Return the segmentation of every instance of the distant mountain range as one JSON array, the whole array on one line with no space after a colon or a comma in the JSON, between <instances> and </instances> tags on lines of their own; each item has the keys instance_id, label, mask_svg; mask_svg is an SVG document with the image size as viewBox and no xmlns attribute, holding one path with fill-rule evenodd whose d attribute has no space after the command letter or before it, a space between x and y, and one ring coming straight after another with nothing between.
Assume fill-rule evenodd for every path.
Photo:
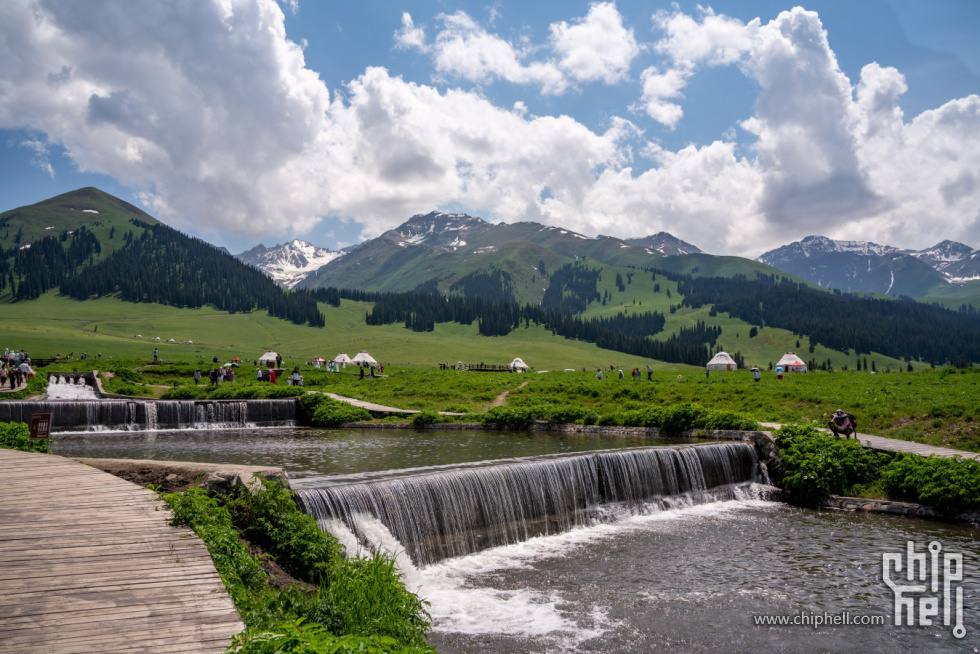
<instances>
[{"instance_id":1,"label":"distant mountain range","mask_svg":"<svg viewBox=\"0 0 980 654\"><path fill-rule=\"evenodd\" d=\"M961 244L946 242L922 251L812 237L765 254L762 261L708 254L664 232L641 238L590 237L557 227L534 223L494 224L463 214L432 213L414 216L400 226L338 254L299 240L270 248L260 246L234 257L203 241L181 234L135 207L90 187L0 214L0 296L3 302L31 302L52 291L79 301L109 296L125 301L189 308L208 306L234 314L260 310L293 323L324 328L328 319L323 306L340 306L342 300L370 303L366 326L400 323L415 331L434 331L436 323L476 324L481 336L501 336L536 324L557 335L620 352L680 363L704 362L721 337L758 353L809 337L809 353L854 351L922 361L980 361L980 337L975 306L980 306L979 253ZM915 301L866 298L826 290L830 285L836 290L867 290L949 302L955 312Z\"/></svg>"},{"instance_id":2,"label":"distant mountain range","mask_svg":"<svg viewBox=\"0 0 980 654\"><path fill-rule=\"evenodd\" d=\"M303 240L295 239L287 243L267 248L262 244L234 256L240 260L263 271L278 284L286 288L292 288L306 277L331 261L340 257L344 253L315 246Z\"/></svg>"},{"instance_id":3,"label":"distant mountain range","mask_svg":"<svg viewBox=\"0 0 980 654\"><path fill-rule=\"evenodd\" d=\"M236 256L267 273L281 285L290 288L348 288L371 291L406 291L434 281L443 292L449 290L458 280L476 271L495 268L505 272L511 279L516 296L520 301L539 302L547 288L538 269L552 270L570 260L589 258L607 265L662 269L672 272L705 276L723 276L783 273L825 287L851 292L870 292L918 298L954 299L980 297L980 253L961 243L946 241L925 250L907 250L863 241L838 241L815 235L765 253L755 262L742 258L709 256L696 246L663 232L641 238L589 237L565 229L528 222L496 225L468 215L435 212L416 216L376 238L336 253L299 241L271 248L260 246Z\"/></svg>"},{"instance_id":4,"label":"distant mountain range","mask_svg":"<svg viewBox=\"0 0 980 654\"><path fill-rule=\"evenodd\" d=\"M766 252L757 260L786 272L803 278L823 286L853 292L868 291L922 298L951 285L977 284L980 280L980 253L963 244L945 240L931 248L923 250L908 250L862 241L838 241L820 236L809 236L800 241Z\"/></svg>"},{"instance_id":5,"label":"distant mountain range","mask_svg":"<svg viewBox=\"0 0 980 654\"><path fill-rule=\"evenodd\" d=\"M517 301L539 303L547 287L548 273L569 262L585 259L608 265L642 268L658 268L684 274L718 275L779 273L773 268L750 260L733 257L715 257L703 254L699 248L665 233L634 239L623 239L607 236L589 237L566 229L529 222L492 224L469 215L434 212L414 216L398 227L350 249L297 284L298 288L348 288L373 291L408 291L433 282L443 293L466 276L481 271L496 270L507 277Z\"/></svg>"}]
</instances>

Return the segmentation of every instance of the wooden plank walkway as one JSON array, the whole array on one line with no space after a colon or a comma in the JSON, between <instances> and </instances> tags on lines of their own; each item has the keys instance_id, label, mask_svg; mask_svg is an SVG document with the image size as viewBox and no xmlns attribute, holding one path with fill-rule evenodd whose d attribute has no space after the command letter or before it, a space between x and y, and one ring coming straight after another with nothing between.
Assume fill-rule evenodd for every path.
<instances>
[{"instance_id":1,"label":"wooden plank walkway","mask_svg":"<svg viewBox=\"0 0 980 654\"><path fill-rule=\"evenodd\" d=\"M213 565L204 543L188 529L169 526L170 510L152 491L64 457L0 449L0 653L17 652L71 653L101 652L223 652L231 637L245 628Z\"/></svg>"},{"instance_id":2,"label":"wooden plank walkway","mask_svg":"<svg viewBox=\"0 0 980 654\"><path fill-rule=\"evenodd\" d=\"M857 433L857 440L866 447L880 451L901 452L913 453L925 457L932 455L948 458L959 456L965 458L980 459L980 453L966 451L912 442L867 434ZM759 423L764 427L778 429L784 425L778 423ZM823 428L821 430L829 433L829 429Z\"/></svg>"}]
</instances>

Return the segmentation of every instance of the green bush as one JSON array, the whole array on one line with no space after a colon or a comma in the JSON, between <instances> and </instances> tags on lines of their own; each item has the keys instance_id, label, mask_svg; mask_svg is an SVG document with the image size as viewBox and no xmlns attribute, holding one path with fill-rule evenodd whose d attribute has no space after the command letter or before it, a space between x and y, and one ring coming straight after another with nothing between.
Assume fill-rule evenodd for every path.
<instances>
[{"instance_id":1,"label":"green bush","mask_svg":"<svg viewBox=\"0 0 980 654\"><path fill-rule=\"evenodd\" d=\"M371 420L372 416L367 411L344 402L338 401L321 394L304 394L300 399L310 417L311 425L319 427L336 427L345 423Z\"/></svg>"},{"instance_id":2,"label":"green bush","mask_svg":"<svg viewBox=\"0 0 980 654\"><path fill-rule=\"evenodd\" d=\"M980 462L974 459L946 458L932 456L924 458L913 454L902 454L881 471L881 483L889 497L929 505L946 514L955 514L980 506Z\"/></svg>"},{"instance_id":3,"label":"green bush","mask_svg":"<svg viewBox=\"0 0 980 654\"><path fill-rule=\"evenodd\" d=\"M889 456L864 447L855 439L842 439L818 431L811 426L791 426L782 427L775 435L775 441L779 451L775 474L779 484L789 493L789 499L792 503L803 506L817 506L821 500L831 494L848 495L856 485L869 485L877 479L881 467L887 463Z\"/></svg>"},{"instance_id":4,"label":"green bush","mask_svg":"<svg viewBox=\"0 0 980 654\"><path fill-rule=\"evenodd\" d=\"M31 440L29 437L29 426L24 423L0 423L0 448L11 449L28 452L48 453L49 439L41 439Z\"/></svg>"},{"instance_id":5,"label":"green bush","mask_svg":"<svg viewBox=\"0 0 980 654\"><path fill-rule=\"evenodd\" d=\"M434 424L441 421L441 417L439 413L433 410L424 410L414 414L411 419L411 424L416 427L423 427L430 424Z\"/></svg>"},{"instance_id":6,"label":"green bush","mask_svg":"<svg viewBox=\"0 0 980 654\"><path fill-rule=\"evenodd\" d=\"M790 493L789 501L805 506L814 506L829 494L854 495L871 490L881 490L891 499L928 505L945 514L953 514L980 507L980 460L903 454L895 455L877 452L863 447L855 439L840 439L804 426L787 426L776 432L776 444L779 450L775 476L777 483Z\"/></svg>"},{"instance_id":7,"label":"green bush","mask_svg":"<svg viewBox=\"0 0 980 654\"><path fill-rule=\"evenodd\" d=\"M226 506L232 518L232 523L249 541L258 545L295 577L314 584L329 573L342 561L342 550L334 537L321 531L312 517L301 512L296 506L293 493L272 481L264 481L262 491L254 493L240 491L227 501Z\"/></svg>"},{"instance_id":8,"label":"green bush","mask_svg":"<svg viewBox=\"0 0 980 654\"><path fill-rule=\"evenodd\" d=\"M204 387L196 386L181 386L167 391L162 395L162 399L169 400L190 400L207 399L208 396Z\"/></svg>"}]
</instances>

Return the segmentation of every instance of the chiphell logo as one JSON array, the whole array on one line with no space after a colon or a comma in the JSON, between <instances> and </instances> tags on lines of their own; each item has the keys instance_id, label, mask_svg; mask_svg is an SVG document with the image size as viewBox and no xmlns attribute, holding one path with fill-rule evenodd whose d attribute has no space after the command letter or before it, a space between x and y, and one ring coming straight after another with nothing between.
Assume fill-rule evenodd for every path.
<instances>
[{"instance_id":1,"label":"chiphell logo","mask_svg":"<svg viewBox=\"0 0 980 654\"><path fill-rule=\"evenodd\" d=\"M959 640L965 636L966 630L963 624L963 554L943 553L941 543L934 541L928 544L928 552L915 552L915 542L908 540L906 551L901 553L883 553L882 560L884 581L895 594L894 609L894 625L902 625L904 615L906 625L932 626L934 619L942 619L942 625L953 626L952 635Z\"/></svg>"}]
</instances>

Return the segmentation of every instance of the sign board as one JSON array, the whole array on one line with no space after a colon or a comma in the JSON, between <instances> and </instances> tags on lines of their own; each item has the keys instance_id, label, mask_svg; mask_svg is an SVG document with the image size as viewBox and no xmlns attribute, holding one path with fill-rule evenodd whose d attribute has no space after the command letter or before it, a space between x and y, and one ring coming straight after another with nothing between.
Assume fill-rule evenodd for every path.
<instances>
[{"instance_id":1,"label":"sign board","mask_svg":"<svg viewBox=\"0 0 980 654\"><path fill-rule=\"evenodd\" d=\"M50 434L51 422L51 413L39 413L32 415L29 438L32 439L48 439Z\"/></svg>"}]
</instances>

